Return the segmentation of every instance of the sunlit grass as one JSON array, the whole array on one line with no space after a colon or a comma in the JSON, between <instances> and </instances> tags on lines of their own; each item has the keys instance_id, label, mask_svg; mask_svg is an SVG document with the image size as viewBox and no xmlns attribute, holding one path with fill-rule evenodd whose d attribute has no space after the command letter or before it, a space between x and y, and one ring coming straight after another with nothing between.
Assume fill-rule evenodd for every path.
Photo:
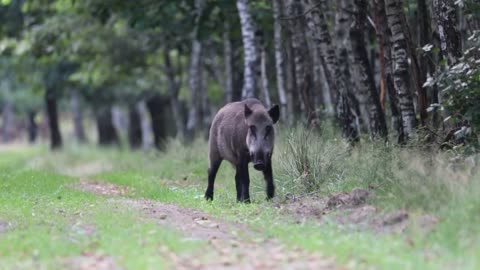
<instances>
[{"instance_id":1,"label":"sunlit grass","mask_svg":"<svg viewBox=\"0 0 480 270\"><path fill-rule=\"evenodd\" d=\"M0 232L0 269L65 269L69 257L80 256L86 252L114 257L115 262L130 269L161 269L169 264L159 251L159 246L165 246L174 251L188 251L197 245L186 243L180 239L177 233L165 228L160 228L153 222L141 220L136 210L123 208L122 211L111 211L112 204L106 202L106 198L75 190L71 184L79 179L46 171L33 170L25 166L29 159L25 153L8 152L8 155L0 155L1 182L0 205L0 221L9 225L5 232ZM93 235L87 235L77 228L83 225L93 226ZM34 152L43 156L45 153Z\"/></svg>"},{"instance_id":2,"label":"sunlit grass","mask_svg":"<svg viewBox=\"0 0 480 270\"><path fill-rule=\"evenodd\" d=\"M105 208L105 198L73 190L70 184L82 177L102 180L129 187L132 192L128 196L176 203L183 206L200 209L216 217L248 224L264 238L275 237L288 244L335 257L339 263L350 265L351 268L426 269L450 268L477 269L479 265L480 237L479 217L480 207L480 185L478 169L474 160L452 168L447 156L421 152L408 147L402 148L368 143L351 148L327 133L307 135L303 129L293 131L281 130L274 157L274 176L277 186L277 198L272 202L265 202L264 183L261 174L251 170L253 203L249 205L237 204L235 199L234 172L232 166L224 162L217 177L214 202L206 202L202 197L206 186L207 144L202 139L186 145L177 140L170 141L165 152L133 152L123 149L99 149L94 146L68 146L61 152L50 153L42 147L7 155L0 154L0 166L3 170L2 189L9 191L1 194L0 219L11 221L17 229L3 234L0 238L19 242L12 247L0 244L0 256L9 255L1 262L10 267L17 261L35 261L37 257L45 266L61 257L78 254L92 245L92 239L77 237L75 245L67 241L57 244L52 239L65 239L72 218L80 210L82 222L92 222L97 225L100 244L94 244L97 250L115 257L123 265L133 268L151 268L153 264L166 265L155 251L159 242L166 243L173 250L180 252L190 249L173 234L159 229L153 224L137 221L137 215L127 209L121 213L112 212ZM412 230L402 235L377 235L373 232L346 230L334 223L318 224L311 222L299 224L279 212L275 205L283 200L287 194L317 193L323 196L342 191L350 191L354 187L373 188L375 196L368 201L384 211L402 208L409 210L413 215L428 213L437 217L439 222L429 235ZM308 143L302 162L308 161L311 175L302 175L302 164L290 153L299 143ZM147 241L146 246L137 246L139 238ZM154 236L143 239L148 231L155 231ZM62 216L55 212L62 208L67 214ZM129 250L135 253L130 261ZM42 253L34 250L45 247Z\"/></svg>"}]
</instances>

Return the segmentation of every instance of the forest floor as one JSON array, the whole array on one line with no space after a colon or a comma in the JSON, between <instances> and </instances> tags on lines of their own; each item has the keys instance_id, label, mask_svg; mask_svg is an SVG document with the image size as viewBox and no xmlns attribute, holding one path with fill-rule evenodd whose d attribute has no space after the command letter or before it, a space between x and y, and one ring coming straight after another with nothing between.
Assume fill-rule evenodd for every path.
<instances>
[{"instance_id":1,"label":"forest floor","mask_svg":"<svg viewBox=\"0 0 480 270\"><path fill-rule=\"evenodd\" d=\"M195 152L178 149L178 156L117 150L98 150L88 147L71 147L62 152L52 153L41 147L31 148L21 146L0 149L0 269L372 269L439 269L444 268L478 269L478 237L458 254L448 248L448 237L442 229L442 217L425 211L383 206L374 200L377 191L375 187L355 187L338 192L301 195L282 192L272 201L266 202L261 178L257 172L252 175L252 204L239 204L234 201L233 169L224 164L218 175L214 202L206 202L203 197L206 160Z\"/></svg>"}]
</instances>

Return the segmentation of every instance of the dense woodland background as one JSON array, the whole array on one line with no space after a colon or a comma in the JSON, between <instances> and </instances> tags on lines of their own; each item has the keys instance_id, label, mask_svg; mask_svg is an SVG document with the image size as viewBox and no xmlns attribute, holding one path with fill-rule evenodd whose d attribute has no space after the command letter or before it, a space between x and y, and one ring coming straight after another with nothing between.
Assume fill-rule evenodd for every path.
<instances>
[{"instance_id":1,"label":"dense woodland background","mask_svg":"<svg viewBox=\"0 0 480 270\"><path fill-rule=\"evenodd\" d=\"M30 142L35 142L39 134L48 137L52 148L60 148L67 134L61 132L61 125L70 125L78 142L85 142L95 122L100 145L120 144L125 136L131 148L162 148L166 138L175 136L186 140L205 135L214 114L223 104L249 97L258 97L268 106L274 103L281 105L282 125L291 126L300 122L315 130L333 121L345 140L353 143L363 140L385 140L392 143L404 144L415 141L434 149L463 147L468 152L477 150L479 138L476 133L480 127L480 3L475 0L272 0L180 0L176 1L68 0L1 0L0 5L0 104L2 111L1 141L8 142L27 136Z\"/></svg>"}]
</instances>

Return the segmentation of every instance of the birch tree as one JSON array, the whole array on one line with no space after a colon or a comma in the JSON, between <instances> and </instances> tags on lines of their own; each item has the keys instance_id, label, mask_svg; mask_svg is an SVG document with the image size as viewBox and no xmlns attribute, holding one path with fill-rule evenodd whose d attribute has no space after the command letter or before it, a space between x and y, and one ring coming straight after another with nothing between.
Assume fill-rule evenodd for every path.
<instances>
[{"instance_id":1,"label":"birch tree","mask_svg":"<svg viewBox=\"0 0 480 270\"><path fill-rule=\"evenodd\" d=\"M198 37L200 18L203 10L204 0L195 0L195 5L196 13L195 24L194 29L192 35L192 41L190 61L189 72L189 84L190 96L189 111L188 120L186 128L188 138L192 140L195 135L196 131L199 127L199 113L201 104L200 101L200 93L202 84L201 79L202 79L200 70L202 61L201 62L202 52L202 44Z\"/></svg>"},{"instance_id":2,"label":"birch tree","mask_svg":"<svg viewBox=\"0 0 480 270\"><path fill-rule=\"evenodd\" d=\"M259 42L261 57L261 84L262 94L263 100L266 106L269 107L271 106L271 101L270 97L269 84L267 70L267 51L263 32L262 31L259 37Z\"/></svg>"},{"instance_id":3,"label":"birch tree","mask_svg":"<svg viewBox=\"0 0 480 270\"><path fill-rule=\"evenodd\" d=\"M388 24L391 34L393 65L393 76L394 84L398 97L399 107L402 118L402 125L404 134L408 140L413 134L416 127L416 120L411 87L408 59L409 54L407 40L405 35L406 27L405 22L403 19L403 0L385 0L385 7Z\"/></svg>"},{"instance_id":4,"label":"birch tree","mask_svg":"<svg viewBox=\"0 0 480 270\"><path fill-rule=\"evenodd\" d=\"M236 4L240 19L242 37L244 52L244 79L242 91L242 99L254 97L258 95L258 87L260 80L260 55L256 40L257 27L250 10L250 0L237 0Z\"/></svg>"},{"instance_id":5,"label":"birch tree","mask_svg":"<svg viewBox=\"0 0 480 270\"><path fill-rule=\"evenodd\" d=\"M170 104L173 118L175 122L176 131L176 135L179 139L184 137L184 125L179 102L178 97L180 89L182 82L182 73L183 75L179 53L177 51L177 56L176 67L171 58L170 52L170 48L166 45L163 50L164 62L164 67L168 84L168 91L170 99ZM194 91L198 91L197 87Z\"/></svg>"},{"instance_id":6,"label":"birch tree","mask_svg":"<svg viewBox=\"0 0 480 270\"><path fill-rule=\"evenodd\" d=\"M83 121L83 117L82 110L80 102L80 97L78 92L75 88L70 91L70 102L73 124L74 130L74 134L77 140L77 142L82 143L86 141L85 129L84 128Z\"/></svg>"},{"instance_id":7,"label":"birch tree","mask_svg":"<svg viewBox=\"0 0 480 270\"><path fill-rule=\"evenodd\" d=\"M432 2L434 10L435 18L437 26L437 29L440 41L440 46L443 57L447 60L449 65L452 65L456 63L458 58L461 56L461 43L460 34L457 28L457 17L455 5L453 0L433 0Z\"/></svg>"},{"instance_id":8,"label":"birch tree","mask_svg":"<svg viewBox=\"0 0 480 270\"><path fill-rule=\"evenodd\" d=\"M281 111L281 116L282 120L287 120L286 118L291 116L291 114L287 113L287 103L285 85L286 81L285 74L285 67L284 50L282 34L282 24L280 18L283 14L282 0L272 0L272 4L274 24L274 39L275 61L276 74L277 84L277 89L278 95Z\"/></svg>"},{"instance_id":9,"label":"birch tree","mask_svg":"<svg viewBox=\"0 0 480 270\"><path fill-rule=\"evenodd\" d=\"M309 95L311 86L310 66L311 68L309 53L306 39L304 31L304 25L303 6L299 0L290 0L286 3L288 7L287 12L289 16L289 26L295 70L295 80L296 84L294 86L297 94L302 100L300 106L305 112L308 120L313 116L309 105L310 99Z\"/></svg>"},{"instance_id":10,"label":"birch tree","mask_svg":"<svg viewBox=\"0 0 480 270\"><path fill-rule=\"evenodd\" d=\"M223 43L224 75L225 73L224 85L225 103L232 102L233 100L233 55L232 44L230 36L230 22L225 18L223 33L222 37L223 39Z\"/></svg>"},{"instance_id":11,"label":"birch tree","mask_svg":"<svg viewBox=\"0 0 480 270\"><path fill-rule=\"evenodd\" d=\"M383 112L375 85L372 68L369 61L367 50L365 44L365 39L364 32L366 32L367 6L367 0L353 0L353 8L354 12L353 21L353 26L350 28L349 35L351 41L354 73L357 80L357 86L354 92L360 104L364 109L368 116L369 128L372 138L376 138L381 137L386 138L387 134L387 130L384 113ZM348 5L349 0L343 0L341 7L343 9L348 9L350 5Z\"/></svg>"},{"instance_id":12,"label":"birch tree","mask_svg":"<svg viewBox=\"0 0 480 270\"><path fill-rule=\"evenodd\" d=\"M396 136L398 143L403 143L404 141L402 118L398 102L398 98L393 79L393 72L392 53L390 41L391 37L391 32L387 20L385 9L385 0L375 0L375 12L377 31L377 39L380 49L380 72L382 73L381 77L384 90L388 95L391 114L391 124Z\"/></svg>"},{"instance_id":13,"label":"birch tree","mask_svg":"<svg viewBox=\"0 0 480 270\"><path fill-rule=\"evenodd\" d=\"M3 105L2 112L2 127L1 125L2 141L3 143L7 143L10 142L13 128L14 114L14 106L11 101L7 100Z\"/></svg>"},{"instance_id":14,"label":"birch tree","mask_svg":"<svg viewBox=\"0 0 480 270\"><path fill-rule=\"evenodd\" d=\"M327 76L332 77L328 80L332 83L331 87L334 100L336 100L336 115L342 129L342 136L349 141L354 141L358 140L358 130L351 109L351 105L348 98L348 90L347 88L345 74L341 72L336 53L335 46L332 41L331 35L329 31L328 23L325 12L328 9L323 0L303 0L304 10L310 11L305 14L306 18L306 23L308 27L308 32L312 39L315 40L321 51L321 55L325 60L327 71Z\"/></svg>"}]
</instances>

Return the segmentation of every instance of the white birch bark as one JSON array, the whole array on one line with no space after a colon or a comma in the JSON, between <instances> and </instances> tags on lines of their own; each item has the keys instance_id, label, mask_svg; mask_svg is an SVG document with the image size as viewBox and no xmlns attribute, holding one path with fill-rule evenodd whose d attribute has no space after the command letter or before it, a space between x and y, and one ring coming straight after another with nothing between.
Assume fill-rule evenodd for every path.
<instances>
[{"instance_id":1,"label":"white birch bark","mask_svg":"<svg viewBox=\"0 0 480 270\"><path fill-rule=\"evenodd\" d=\"M255 97L258 93L258 86L260 79L260 55L258 47L256 43L256 36L257 27L250 11L250 5L249 0L237 0L236 4L240 19L242 38L244 50L244 82L242 90L242 99Z\"/></svg>"},{"instance_id":2,"label":"white birch bark","mask_svg":"<svg viewBox=\"0 0 480 270\"><path fill-rule=\"evenodd\" d=\"M230 37L230 24L228 20L225 20L223 34L223 44L224 62L224 66L225 78L224 83L225 103L232 102L233 100L233 58L232 43Z\"/></svg>"},{"instance_id":3,"label":"white birch bark","mask_svg":"<svg viewBox=\"0 0 480 270\"><path fill-rule=\"evenodd\" d=\"M204 0L195 0L196 15L195 22L195 28L192 34L192 44L190 61L189 72L189 82L190 98L188 119L186 128L189 139L191 139L194 137L200 121L199 117L200 105L200 96L199 96L201 89L201 73L200 71L201 67L202 45L200 41L197 36L198 34L199 20L203 10Z\"/></svg>"},{"instance_id":4,"label":"white birch bark","mask_svg":"<svg viewBox=\"0 0 480 270\"><path fill-rule=\"evenodd\" d=\"M140 116L142 135L142 147L144 151L150 150L153 146L153 137L151 131L152 131L151 120L151 119L146 107L145 101L142 100L136 104L136 108Z\"/></svg>"},{"instance_id":5,"label":"white birch bark","mask_svg":"<svg viewBox=\"0 0 480 270\"><path fill-rule=\"evenodd\" d=\"M405 34L406 27L402 18L403 14L403 0L385 0L385 7L388 24L391 34L393 65L393 75L394 85L396 90L399 103L399 107L402 119L403 132L407 139L413 135L416 127L416 119L410 82L410 73L408 61L408 53L407 40Z\"/></svg>"},{"instance_id":6,"label":"white birch bark","mask_svg":"<svg viewBox=\"0 0 480 270\"><path fill-rule=\"evenodd\" d=\"M366 15L367 4L367 0L353 0L353 7L351 0L342 0L341 10L346 10L352 7L354 11L353 24L349 31L349 36L352 48L351 53L353 60L353 73L357 83L354 92L361 106L367 115L370 134L372 139L376 139L380 137L386 138L387 134L387 129L385 120L385 116L381 107L380 100L375 85L372 68L369 61L367 49L365 43L365 38L367 14Z\"/></svg>"},{"instance_id":7,"label":"white birch bark","mask_svg":"<svg viewBox=\"0 0 480 270\"><path fill-rule=\"evenodd\" d=\"M282 24L280 18L283 14L282 4L282 0L272 0L272 4L274 23L274 40L275 60L277 87L278 96L281 110L281 113L280 113L282 120L287 120L288 115L287 112L287 104L285 84L286 79L285 76L285 64L283 43L282 32Z\"/></svg>"}]
</instances>

